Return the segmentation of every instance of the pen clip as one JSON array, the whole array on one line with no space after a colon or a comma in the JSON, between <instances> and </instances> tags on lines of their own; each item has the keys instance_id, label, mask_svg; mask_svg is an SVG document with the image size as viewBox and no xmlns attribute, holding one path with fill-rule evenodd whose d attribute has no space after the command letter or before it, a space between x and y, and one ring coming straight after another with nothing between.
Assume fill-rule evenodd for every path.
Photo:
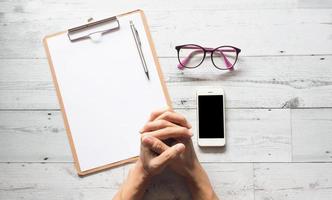
<instances>
[{"instance_id":1,"label":"pen clip","mask_svg":"<svg viewBox=\"0 0 332 200\"><path fill-rule=\"evenodd\" d=\"M133 27L135 28L135 34L136 34L139 45L142 46L141 42L140 37L136 28L137 27Z\"/></svg>"}]
</instances>

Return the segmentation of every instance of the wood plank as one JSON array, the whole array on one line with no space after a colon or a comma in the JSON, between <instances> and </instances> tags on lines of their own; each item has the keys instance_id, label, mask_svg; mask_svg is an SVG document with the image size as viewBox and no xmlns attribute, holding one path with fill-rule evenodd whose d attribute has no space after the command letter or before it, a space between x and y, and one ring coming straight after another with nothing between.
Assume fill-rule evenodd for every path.
<instances>
[{"instance_id":1,"label":"wood plank","mask_svg":"<svg viewBox=\"0 0 332 200\"><path fill-rule=\"evenodd\" d=\"M255 199L260 200L265 200L269 199L278 200L310 200L314 199L325 200L330 200L332 195L332 163L258 163L254 165L254 173L255 171L254 181Z\"/></svg>"},{"instance_id":2,"label":"wood plank","mask_svg":"<svg viewBox=\"0 0 332 200\"><path fill-rule=\"evenodd\" d=\"M83 178L78 177L72 163L50 163L46 164L12 163L8 164L2 162L0 165L0 199L5 199L9 200L14 199L29 199L33 200L52 199L57 200L70 199L74 200L91 199L111 199L116 193L123 181L123 168L118 168Z\"/></svg>"},{"instance_id":3,"label":"wood plank","mask_svg":"<svg viewBox=\"0 0 332 200\"><path fill-rule=\"evenodd\" d=\"M218 70L212 67L209 59L200 67L194 70L187 70L181 71L176 68L178 62L176 58L162 58L160 59L174 107L179 108L195 108L195 93L197 88L203 86L220 86L224 88L226 92L227 102L226 106L229 108L296 108L319 107L332 107L332 101L328 100L332 98L332 70L331 66L332 56L284 56L282 57L241 57L236 66L236 71L230 72L226 72ZM48 65L46 59L2 59L0 65L0 109L59 109L57 100Z\"/></svg>"},{"instance_id":4,"label":"wood plank","mask_svg":"<svg viewBox=\"0 0 332 200\"><path fill-rule=\"evenodd\" d=\"M184 108L195 108L195 95L196 89L202 86L219 86L223 87L226 93L227 102L226 106L229 108L263 107L264 108L288 108L311 107L331 107L332 104L327 103L332 97L332 81L331 56L287 56L285 57L240 57L239 61L236 65L236 70L232 72L228 72L220 71L214 68L208 59L199 68L192 70L185 70L181 71L176 68L178 61L173 59L161 59L164 72L175 107Z\"/></svg>"},{"instance_id":5,"label":"wood plank","mask_svg":"<svg viewBox=\"0 0 332 200\"><path fill-rule=\"evenodd\" d=\"M195 99L195 93L196 87L214 85L224 87L228 99L227 103L227 107L245 107L248 105L252 105L264 107L290 108L303 107L330 107L324 103L329 99L331 81L330 74L330 57L295 57L251 58L243 57L237 65L237 72L214 74L210 71L215 70L211 67L204 69L200 69L181 72L177 71L168 72L169 68L175 68L176 62L163 66L172 66L165 69L168 79L170 88L174 87L175 89L170 91L173 97L173 102L177 103L176 106L194 107ZM313 66L318 66L317 70L313 70ZM184 83L178 87L179 82Z\"/></svg>"},{"instance_id":6,"label":"wood plank","mask_svg":"<svg viewBox=\"0 0 332 200\"><path fill-rule=\"evenodd\" d=\"M51 77L50 69L46 59L10 59L8 60L0 60L0 109L59 109L57 98L54 87Z\"/></svg>"},{"instance_id":7,"label":"wood plank","mask_svg":"<svg viewBox=\"0 0 332 200\"><path fill-rule=\"evenodd\" d=\"M61 114L60 112L49 111L27 111L19 112L2 111L0 114L0 138L1 136L0 145L0 162L54 162L58 161L63 162L72 162L72 155L70 149Z\"/></svg>"},{"instance_id":8,"label":"wood plank","mask_svg":"<svg viewBox=\"0 0 332 200\"><path fill-rule=\"evenodd\" d=\"M110 199L116 192L122 183L125 173L125 177L130 166L127 166L82 178L78 178L71 163L48 163L44 164L10 163L12 164L1 163L0 168L1 172L0 177L1 181L0 186L0 197L8 200L21 198L38 200L43 199ZM221 198L238 200L245 198L249 200L253 199L253 174L252 164L234 164L226 163L222 164L212 163L203 165L209 176L216 192ZM145 199L190 199L188 193L186 193L187 189L181 178L166 170L162 175L156 177L150 186Z\"/></svg>"},{"instance_id":9,"label":"wood plank","mask_svg":"<svg viewBox=\"0 0 332 200\"><path fill-rule=\"evenodd\" d=\"M110 2L106 0L101 0L95 3L89 1L73 0L69 2L65 0L49 0L45 1L41 0L17 0L13 1L9 0L1 0L2 5L0 9L0 12L10 15L15 15L20 14L20 16L16 16L11 19L18 20L26 19L24 15L29 14L31 15L30 19L39 19L32 17L42 14L42 17L49 18L44 13L49 13L51 17L53 13L60 13L76 15L79 17L83 14L89 13L97 10L99 11L120 12L124 10L130 10L139 8L150 11L159 10L175 11L182 10L195 10L199 9L214 10L235 10L279 9L306 8L332 8L331 2L327 1L322 1L304 0L300 1L296 0L272 0L267 3L265 0L253 0L249 2L245 0L229 1L210 0L203 3L198 0L185 0L181 1L171 0L167 2L157 2L152 0L132 1L129 0L115 1L111 4L115 4L118 6L110 6ZM52 9L38 9L43 8L52 6ZM76 11L76 14L72 11Z\"/></svg>"},{"instance_id":10,"label":"wood plank","mask_svg":"<svg viewBox=\"0 0 332 200\"><path fill-rule=\"evenodd\" d=\"M110 6L110 2L106 0L101 0L96 3L88 1L74 0L70 1L62 0L54 1L56 0L17 0L13 1L9 0L2 0L0 10L0 22L18 22L23 21L28 22L38 20L48 20L55 15L61 18L65 17L69 19L75 18L77 20L85 20L89 17L94 16L101 16L107 13L118 13L139 8L146 11L164 11L201 10L251 10L274 9L286 9L309 8L332 8L332 3L328 1L320 1L304 0L300 1L296 0L272 0L267 3L265 0L253 0L249 2L245 0L227 1L211 0L203 3L197 0L184 0L182 1L172 0L165 2L158 2L151 0L144 0L135 2L128 0L114 1ZM52 6L52 9L39 9L42 8L47 8ZM113 6L115 4L118 6Z\"/></svg>"},{"instance_id":11,"label":"wood plank","mask_svg":"<svg viewBox=\"0 0 332 200\"><path fill-rule=\"evenodd\" d=\"M184 114L193 126L193 131L194 135L193 140L194 147L198 157L201 162L291 162L291 141L290 118L290 111L286 109L278 109L274 110L262 109L226 109L226 146L223 148L215 148L211 147L207 148L202 148L197 145L197 128L196 111L194 110L179 110L180 113Z\"/></svg>"},{"instance_id":12,"label":"wood plank","mask_svg":"<svg viewBox=\"0 0 332 200\"><path fill-rule=\"evenodd\" d=\"M289 162L291 158L290 121L290 114L289 110L236 109L227 109L227 147L223 149L213 148L204 150L197 147L196 136L193 137L196 151L201 161L206 162L275 162L279 161L284 162ZM63 128L62 118L59 111L0 111L0 135L2 139L0 141L0 162L71 162L72 158L68 144L64 127ZM196 135L196 110L178 110L183 113L194 126L193 131Z\"/></svg>"},{"instance_id":13,"label":"wood plank","mask_svg":"<svg viewBox=\"0 0 332 200\"><path fill-rule=\"evenodd\" d=\"M293 55L330 54L332 49L332 40L329 34L332 30L330 17L331 9L300 9L296 8L287 9L223 10L197 9L171 10L147 10L146 12L156 47L158 55L162 57L168 56L175 56L174 46L179 44L190 43L197 43L208 46L215 46L229 44L239 47L243 49L242 55ZM75 4L75 9L60 11L57 9L53 11L40 9L36 3L24 4L2 12L0 33L2 37L0 39L0 45L3 49L0 53L0 58L44 58L45 54L41 44L41 39L48 34L61 31L85 22L89 18L94 15L106 17L113 13L108 9L115 6L112 1L112 4L96 12L85 5L79 3ZM52 3L45 5L45 7L53 7ZM318 38L313 42L307 43L313 38ZM209 36L206 35L208 29ZM81 12L80 7L84 9ZM23 11L25 15L21 15Z\"/></svg>"},{"instance_id":14,"label":"wood plank","mask_svg":"<svg viewBox=\"0 0 332 200\"><path fill-rule=\"evenodd\" d=\"M240 163L236 164L232 163L204 163L203 166L207 173L210 179L214 189L216 193L220 199L231 199L238 200L243 199L252 200L254 199L253 192L253 165L250 163ZM183 200L188 199L192 199L189 192L183 179L171 171L166 169L163 173L155 177L149 187L144 199L148 200L161 199L179 199ZM125 166L125 174L128 174L129 170L131 166Z\"/></svg>"},{"instance_id":15,"label":"wood plank","mask_svg":"<svg viewBox=\"0 0 332 200\"><path fill-rule=\"evenodd\" d=\"M235 164L227 163L229 164L221 163L212 164L203 164L203 166L206 171L207 172L215 191L220 199L231 199L240 200L244 199L249 200L254 199L253 191L253 165L249 163Z\"/></svg>"},{"instance_id":16,"label":"wood plank","mask_svg":"<svg viewBox=\"0 0 332 200\"><path fill-rule=\"evenodd\" d=\"M298 110L296 109L291 111L292 125L292 131L293 161L300 162L332 162L332 109L322 109Z\"/></svg>"}]
</instances>

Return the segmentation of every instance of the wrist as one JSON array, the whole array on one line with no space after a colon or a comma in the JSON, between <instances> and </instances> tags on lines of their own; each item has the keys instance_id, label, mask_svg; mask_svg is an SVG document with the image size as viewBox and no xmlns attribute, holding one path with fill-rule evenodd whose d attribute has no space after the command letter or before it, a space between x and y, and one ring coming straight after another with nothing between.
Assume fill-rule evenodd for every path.
<instances>
[{"instance_id":1,"label":"wrist","mask_svg":"<svg viewBox=\"0 0 332 200\"><path fill-rule=\"evenodd\" d=\"M184 172L185 173L181 174L185 179L188 182L195 182L196 176L197 174L201 174L199 173L204 170L201 165L200 163L196 158L191 164L186 167Z\"/></svg>"},{"instance_id":2,"label":"wrist","mask_svg":"<svg viewBox=\"0 0 332 200\"><path fill-rule=\"evenodd\" d=\"M130 171L129 174L129 176L131 176L136 180L138 184L143 186L148 185L151 179L151 175L145 170L141 161L139 160L138 160Z\"/></svg>"},{"instance_id":3,"label":"wrist","mask_svg":"<svg viewBox=\"0 0 332 200\"><path fill-rule=\"evenodd\" d=\"M197 161L194 165L191 172L189 175L185 177L185 180L188 186L188 187L192 194L193 199L198 200L204 199L211 200L218 199L216 196L209 179L208 176L203 168L199 162Z\"/></svg>"},{"instance_id":4,"label":"wrist","mask_svg":"<svg viewBox=\"0 0 332 200\"><path fill-rule=\"evenodd\" d=\"M147 188L151 178L148 173L144 170L142 163L141 163L139 159L135 164L130 170L127 178L121 189L121 199L129 199L131 200L142 199L143 196L146 189Z\"/></svg>"}]
</instances>

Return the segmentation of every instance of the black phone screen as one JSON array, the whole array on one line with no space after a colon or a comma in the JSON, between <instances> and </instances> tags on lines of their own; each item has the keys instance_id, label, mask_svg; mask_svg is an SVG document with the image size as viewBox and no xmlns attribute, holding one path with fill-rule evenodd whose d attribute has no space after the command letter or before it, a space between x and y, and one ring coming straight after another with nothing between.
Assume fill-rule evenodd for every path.
<instances>
[{"instance_id":1,"label":"black phone screen","mask_svg":"<svg viewBox=\"0 0 332 200\"><path fill-rule=\"evenodd\" d=\"M199 120L198 124L199 128L199 138L224 138L224 114L223 95L199 95L198 98L198 116Z\"/></svg>"}]
</instances>

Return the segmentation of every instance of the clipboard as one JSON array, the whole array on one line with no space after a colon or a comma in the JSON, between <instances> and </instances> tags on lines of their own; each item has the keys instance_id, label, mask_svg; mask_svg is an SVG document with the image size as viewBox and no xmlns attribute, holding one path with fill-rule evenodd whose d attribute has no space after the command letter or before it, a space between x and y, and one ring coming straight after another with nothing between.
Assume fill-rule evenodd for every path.
<instances>
[{"instance_id":1,"label":"clipboard","mask_svg":"<svg viewBox=\"0 0 332 200\"><path fill-rule=\"evenodd\" d=\"M75 165L78 175L82 176L108 169L136 161L139 153L140 138L138 124L142 127L148 118L149 109L160 107L171 106L171 102L160 65L143 10L135 10L105 19L69 29L65 31L46 36L43 41L65 126ZM130 34L128 21L134 21L139 33L143 44L142 48L148 65L151 80L146 79L139 57L134 40ZM98 34L100 38L95 41L91 35ZM131 120L124 123L126 114ZM105 29L105 25L113 24ZM87 30L89 34L82 34ZM130 97L131 93L136 95Z\"/></svg>"}]
</instances>

